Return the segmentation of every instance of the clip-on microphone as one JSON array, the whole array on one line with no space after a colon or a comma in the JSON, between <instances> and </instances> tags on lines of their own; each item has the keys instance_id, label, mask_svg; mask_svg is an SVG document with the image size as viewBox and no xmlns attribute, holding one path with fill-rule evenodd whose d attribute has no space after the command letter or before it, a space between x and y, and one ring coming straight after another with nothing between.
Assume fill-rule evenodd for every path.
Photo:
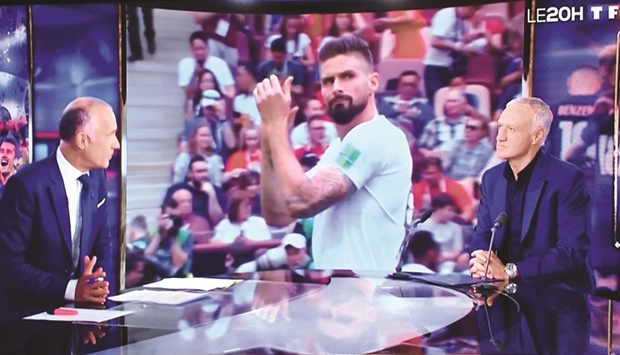
<instances>
[{"instance_id":1,"label":"clip-on microphone","mask_svg":"<svg viewBox=\"0 0 620 355\"><path fill-rule=\"evenodd\" d=\"M476 290L484 295L490 292L496 292L498 289L498 287L491 283L487 281L487 276L490 264L491 255L492 251L495 234L497 229L503 226L509 216L505 212L501 212L496 219L491 229L491 235L488 252L485 268L484 274L482 278L482 283L475 285Z\"/></svg>"},{"instance_id":2,"label":"clip-on microphone","mask_svg":"<svg viewBox=\"0 0 620 355\"><path fill-rule=\"evenodd\" d=\"M401 274L402 269L402 265L405 259L405 256L409 248L409 244L413 236L415 229L417 225L426 221L432 214L432 210L427 210L422 213L419 218L418 218L411 223L401 244L398 254L398 262L396 268L395 266L396 273L393 273L391 276L395 278L401 278L409 279L409 277L404 274Z\"/></svg>"}]
</instances>

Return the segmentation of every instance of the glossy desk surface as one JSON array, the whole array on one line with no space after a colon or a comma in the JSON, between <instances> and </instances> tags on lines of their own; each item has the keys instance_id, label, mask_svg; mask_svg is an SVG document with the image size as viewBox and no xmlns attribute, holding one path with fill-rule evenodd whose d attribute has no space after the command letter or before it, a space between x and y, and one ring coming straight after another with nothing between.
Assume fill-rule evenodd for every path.
<instances>
[{"instance_id":1,"label":"glossy desk surface","mask_svg":"<svg viewBox=\"0 0 620 355\"><path fill-rule=\"evenodd\" d=\"M225 353L259 348L302 353L361 353L377 351L433 332L457 321L470 312L473 303L462 293L433 286L371 277L338 277L326 278L319 272L301 274L282 272L269 272L236 285L227 290L211 292L207 298L179 307L129 304L118 307L135 311L132 315L125 317L125 326L130 328L155 326L177 331L174 333L124 346L127 351L139 353Z\"/></svg>"},{"instance_id":2,"label":"glossy desk surface","mask_svg":"<svg viewBox=\"0 0 620 355\"><path fill-rule=\"evenodd\" d=\"M103 327L107 334L96 346L80 347L79 353L127 354L320 353L458 353L562 354L593 353L590 344L590 312L587 307L587 296L543 285L521 285L513 297L498 296L491 307L475 307L469 288L452 289L409 280L394 280L386 277L387 273L373 272L275 271L255 274L231 275L245 280L228 289L209 291L204 298L178 306L132 303L117 305L112 308L135 311L130 315L108 323ZM89 327L82 324L71 327Z\"/></svg>"}]
</instances>

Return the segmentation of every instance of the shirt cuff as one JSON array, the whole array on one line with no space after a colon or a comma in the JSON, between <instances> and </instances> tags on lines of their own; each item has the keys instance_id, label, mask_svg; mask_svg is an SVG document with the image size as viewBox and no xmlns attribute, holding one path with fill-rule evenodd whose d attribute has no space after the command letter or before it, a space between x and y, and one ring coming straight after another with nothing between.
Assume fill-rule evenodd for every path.
<instances>
[{"instance_id":1,"label":"shirt cuff","mask_svg":"<svg viewBox=\"0 0 620 355\"><path fill-rule=\"evenodd\" d=\"M66 288L65 295L65 300L70 301L75 301L75 295L77 283L78 279L70 279L68 283Z\"/></svg>"}]
</instances>

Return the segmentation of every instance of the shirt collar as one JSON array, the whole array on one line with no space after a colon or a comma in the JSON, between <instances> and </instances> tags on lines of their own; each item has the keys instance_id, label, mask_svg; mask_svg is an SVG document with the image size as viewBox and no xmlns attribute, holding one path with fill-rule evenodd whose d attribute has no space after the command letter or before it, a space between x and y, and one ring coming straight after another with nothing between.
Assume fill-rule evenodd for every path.
<instances>
[{"instance_id":1,"label":"shirt collar","mask_svg":"<svg viewBox=\"0 0 620 355\"><path fill-rule=\"evenodd\" d=\"M62 177L64 181L76 181L80 176L84 174L70 163L62 153L60 147L58 147L56 153L56 158Z\"/></svg>"},{"instance_id":2,"label":"shirt collar","mask_svg":"<svg viewBox=\"0 0 620 355\"><path fill-rule=\"evenodd\" d=\"M516 181L524 181L528 180L531 176L539 156L541 155L541 150L539 150L534 157L530 163L522 170L517 174L518 178ZM509 163L507 163L504 172L504 176L511 181L515 181L514 174L511 167Z\"/></svg>"}]
</instances>

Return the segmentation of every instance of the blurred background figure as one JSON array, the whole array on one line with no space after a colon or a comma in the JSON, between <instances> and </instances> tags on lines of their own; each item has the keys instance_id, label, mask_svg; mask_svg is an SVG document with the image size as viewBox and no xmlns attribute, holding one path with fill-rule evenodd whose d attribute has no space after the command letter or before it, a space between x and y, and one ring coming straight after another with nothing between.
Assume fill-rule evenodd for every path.
<instances>
[{"instance_id":1,"label":"blurred background figure","mask_svg":"<svg viewBox=\"0 0 620 355\"><path fill-rule=\"evenodd\" d=\"M144 58L143 53L143 49L140 37L140 27L137 9L138 7L134 5L127 5L126 9L127 11L129 44L130 48L130 55L127 59L130 63ZM155 31L153 21L153 8L141 6L144 28L144 35L146 39L148 53L152 55L156 53Z\"/></svg>"},{"instance_id":2,"label":"blurred background figure","mask_svg":"<svg viewBox=\"0 0 620 355\"><path fill-rule=\"evenodd\" d=\"M125 284L125 289L129 289L131 288L140 286L144 284L144 272L145 262L143 256L141 252L131 252L127 254L126 259Z\"/></svg>"},{"instance_id":3,"label":"blurred background figure","mask_svg":"<svg viewBox=\"0 0 620 355\"><path fill-rule=\"evenodd\" d=\"M476 53L467 45L475 39L468 37L467 28L465 21L470 19L475 16L481 5L440 9L434 16L431 21L430 36L430 47L427 49L424 60L425 67L424 72L425 91L428 99L433 103L435 93L441 88L449 85L451 79L456 76L464 75L467 65L468 57Z\"/></svg>"},{"instance_id":4,"label":"blurred background figure","mask_svg":"<svg viewBox=\"0 0 620 355\"><path fill-rule=\"evenodd\" d=\"M149 234L147 221L144 215L138 215L132 219L127 228L127 233L126 244L128 252L140 252L144 251L150 242L150 234Z\"/></svg>"},{"instance_id":5,"label":"blurred background figure","mask_svg":"<svg viewBox=\"0 0 620 355\"><path fill-rule=\"evenodd\" d=\"M426 45L422 34L420 30L427 25L427 20L422 16L420 11L414 10L406 11L392 11L388 12L386 17L376 18L373 23L377 31L390 30L394 37L394 44L390 52L391 58L423 58L426 51Z\"/></svg>"},{"instance_id":6,"label":"blurred background figure","mask_svg":"<svg viewBox=\"0 0 620 355\"><path fill-rule=\"evenodd\" d=\"M439 244L434 239L432 232L423 230L421 230L414 233L410 242L408 251L413 260L402 267L402 271L422 273L437 273L440 261L440 256L441 250Z\"/></svg>"},{"instance_id":7,"label":"blurred background figure","mask_svg":"<svg viewBox=\"0 0 620 355\"><path fill-rule=\"evenodd\" d=\"M149 267L150 265L148 281L152 281L160 278L171 277L186 277L191 269L191 261L194 243L193 237L189 231L182 228L182 219L177 213L178 203L173 199L167 199L164 203L162 207L160 216L158 217L159 225L158 231L153 235L148 246L144 251L145 256Z\"/></svg>"},{"instance_id":8,"label":"blurred background figure","mask_svg":"<svg viewBox=\"0 0 620 355\"><path fill-rule=\"evenodd\" d=\"M303 235L296 233L291 233L284 236L280 246L268 250L261 254L254 260L241 265L234 271L239 273L263 271L267 270L288 269L307 269L311 261L307 251L307 240Z\"/></svg>"},{"instance_id":9,"label":"blurred background figure","mask_svg":"<svg viewBox=\"0 0 620 355\"><path fill-rule=\"evenodd\" d=\"M256 241L267 240L272 238L268 227L265 221L262 217L252 215L252 202L247 192L243 191L237 191L230 196L226 218L221 221L215 228L215 235L211 242L230 244L234 242L238 239Z\"/></svg>"},{"instance_id":10,"label":"blurred background figure","mask_svg":"<svg viewBox=\"0 0 620 355\"><path fill-rule=\"evenodd\" d=\"M463 238L463 232L461 226L453 221L456 215L457 205L453 198L449 194L441 193L431 199L431 206L433 213L429 219L418 226L418 230L431 232L434 239L440 247L439 270L442 273L448 273L465 269L468 262L468 256L465 250L465 246Z\"/></svg>"},{"instance_id":11,"label":"blurred background figure","mask_svg":"<svg viewBox=\"0 0 620 355\"><path fill-rule=\"evenodd\" d=\"M13 136L9 134L6 137L0 138L0 199L8 181L17 171L18 162L22 155L21 146Z\"/></svg>"}]
</instances>

